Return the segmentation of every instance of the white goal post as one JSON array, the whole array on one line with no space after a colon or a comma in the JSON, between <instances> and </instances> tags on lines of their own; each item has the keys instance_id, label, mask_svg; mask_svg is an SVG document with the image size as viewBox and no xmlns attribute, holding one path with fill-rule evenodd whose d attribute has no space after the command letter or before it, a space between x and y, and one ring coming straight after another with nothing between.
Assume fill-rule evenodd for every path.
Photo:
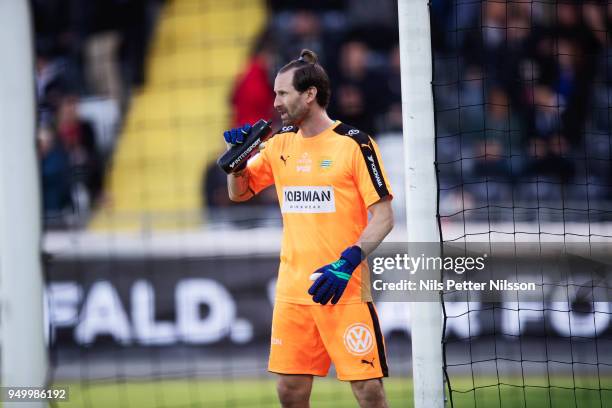
<instances>
[{"instance_id":1,"label":"white goal post","mask_svg":"<svg viewBox=\"0 0 612 408\"><path fill-rule=\"evenodd\" d=\"M405 168L406 182L405 186L406 196L407 242L439 242L440 238L437 217L437 186L435 170L435 135L432 84L432 58L429 9L427 0L398 0L401 70L403 129ZM414 408L442 408L444 403L442 348L442 310L440 302L412 302L410 306L414 400Z\"/></svg>"},{"instance_id":2,"label":"white goal post","mask_svg":"<svg viewBox=\"0 0 612 408\"><path fill-rule=\"evenodd\" d=\"M14 0L0 0L0 48L3 57L2 72L0 76L0 240L1 380L3 387L40 387L45 385L47 362L43 317L43 278L41 264L41 210L36 149L36 112L32 31L28 1ZM44 402L30 402L6 403L2 406L31 407L46 407Z\"/></svg>"}]
</instances>

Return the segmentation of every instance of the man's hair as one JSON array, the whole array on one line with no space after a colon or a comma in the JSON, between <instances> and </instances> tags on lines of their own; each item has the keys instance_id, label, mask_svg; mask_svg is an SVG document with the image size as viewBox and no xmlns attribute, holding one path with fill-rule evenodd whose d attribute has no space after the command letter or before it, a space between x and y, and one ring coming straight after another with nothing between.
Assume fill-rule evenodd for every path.
<instances>
[{"instance_id":1,"label":"man's hair","mask_svg":"<svg viewBox=\"0 0 612 408\"><path fill-rule=\"evenodd\" d=\"M303 49L299 58L288 63L279 70L279 74L290 70L294 70L292 84L297 91L301 93L313 86L317 89L316 101L322 108L327 108L330 99L331 91L329 78L325 70L318 62L317 54L308 49Z\"/></svg>"}]
</instances>

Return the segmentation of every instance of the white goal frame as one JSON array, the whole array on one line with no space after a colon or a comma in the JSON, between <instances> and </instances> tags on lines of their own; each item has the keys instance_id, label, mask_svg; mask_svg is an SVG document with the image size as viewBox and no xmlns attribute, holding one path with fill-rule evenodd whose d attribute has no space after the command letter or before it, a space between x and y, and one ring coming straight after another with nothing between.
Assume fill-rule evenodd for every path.
<instances>
[{"instance_id":1,"label":"white goal frame","mask_svg":"<svg viewBox=\"0 0 612 408\"><path fill-rule=\"evenodd\" d=\"M44 332L43 293L43 278L41 260L41 209L36 147L36 103L35 99L33 43L29 1L0 0L0 49L3 55L2 74L0 78L0 269L1 348L1 379L3 387L41 387L45 385L47 370L47 359ZM4 407L45 407L45 402L5 402Z\"/></svg>"},{"instance_id":2,"label":"white goal frame","mask_svg":"<svg viewBox=\"0 0 612 408\"><path fill-rule=\"evenodd\" d=\"M435 165L435 132L432 84L432 60L429 7L427 0L398 0L398 5L401 69L403 130L406 185L405 183L407 236L407 242L440 242L440 234L437 216L437 185ZM411 302L410 307L411 325L414 408L442 408L444 404L442 345L442 328L443 318L441 302Z\"/></svg>"}]
</instances>

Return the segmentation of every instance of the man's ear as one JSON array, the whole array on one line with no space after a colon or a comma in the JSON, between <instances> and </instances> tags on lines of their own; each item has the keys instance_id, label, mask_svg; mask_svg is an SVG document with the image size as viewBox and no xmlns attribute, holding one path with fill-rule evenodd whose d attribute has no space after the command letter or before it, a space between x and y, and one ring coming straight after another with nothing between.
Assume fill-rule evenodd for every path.
<instances>
[{"instance_id":1,"label":"man's ear","mask_svg":"<svg viewBox=\"0 0 612 408\"><path fill-rule=\"evenodd\" d=\"M312 86L306 90L307 99L306 102L309 103L314 102L316 99L317 93L318 91L316 87Z\"/></svg>"}]
</instances>

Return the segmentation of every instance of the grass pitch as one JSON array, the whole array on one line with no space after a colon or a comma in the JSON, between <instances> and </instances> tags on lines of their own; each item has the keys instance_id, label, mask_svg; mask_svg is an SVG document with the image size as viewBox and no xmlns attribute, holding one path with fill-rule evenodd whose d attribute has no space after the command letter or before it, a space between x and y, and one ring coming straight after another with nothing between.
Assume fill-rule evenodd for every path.
<instances>
[{"instance_id":1,"label":"grass pitch","mask_svg":"<svg viewBox=\"0 0 612 408\"><path fill-rule=\"evenodd\" d=\"M99 408L182 407L278 407L274 379L207 380L201 379L126 381L122 382L60 383L55 385L69 387L69 401L55 404L59 407ZM455 407L517 408L542 407L565 408L612 408L612 391L600 391L574 390L572 385L588 388L611 388L612 379L600 380L594 379L551 378L550 382L554 387L547 387L546 379L539 377L525 378L526 387L522 387L522 378L513 379L502 385L497 385L497 378L477 378L476 392L471 378L453 379L453 400ZM349 384L331 378L316 378L310 403L312 407L357 407ZM384 381L390 407L412 407L412 382L410 378L389 378Z\"/></svg>"}]
</instances>

